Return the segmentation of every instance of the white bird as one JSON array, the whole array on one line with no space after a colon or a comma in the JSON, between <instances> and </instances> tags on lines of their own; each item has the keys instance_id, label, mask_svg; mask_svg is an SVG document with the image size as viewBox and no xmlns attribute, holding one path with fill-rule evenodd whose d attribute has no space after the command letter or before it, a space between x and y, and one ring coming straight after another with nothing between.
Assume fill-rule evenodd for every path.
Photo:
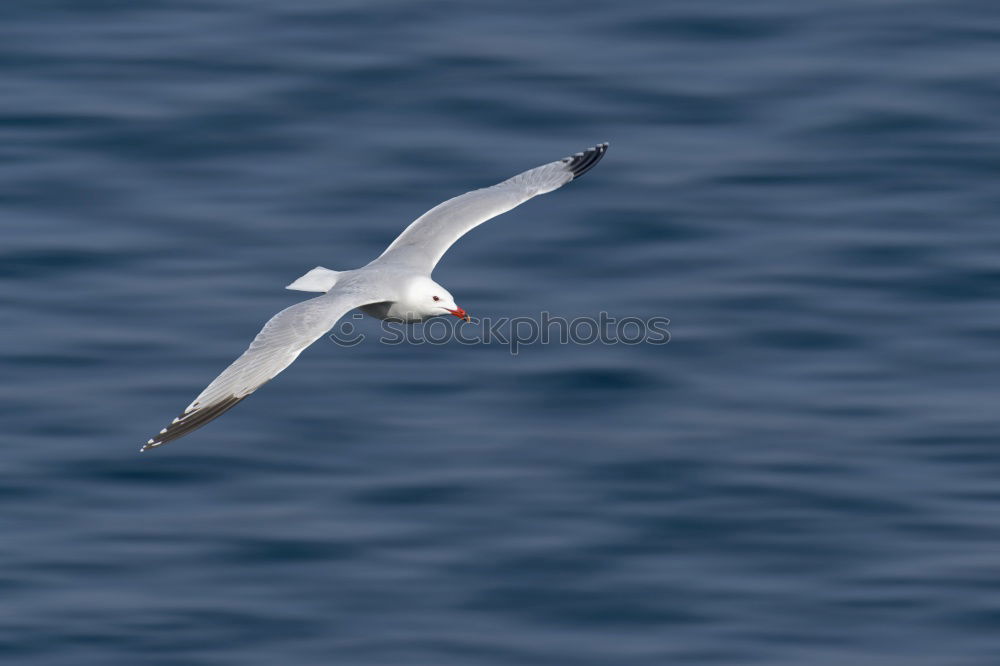
<instances>
[{"instance_id":1,"label":"white bird","mask_svg":"<svg viewBox=\"0 0 1000 666\"><path fill-rule=\"evenodd\" d=\"M337 272L318 266L288 285L288 289L324 293L319 296L284 309L269 320L244 353L219 375L172 423L146 442L141 451L156 447L188 434L229 410L291 364L303 350L329 331L343 315L356 307L375 318L406 322L417 322L447 314L469 320L468 314L456 304L451 294L429 277L435 266L447 249L468 231L538 195L552 191L590 171L605 154L609 143L603 143L587 150L524 172L493 186L469 192L441 203L413 221L380 256L362 268Z\"/></svg>"}]
</instances>

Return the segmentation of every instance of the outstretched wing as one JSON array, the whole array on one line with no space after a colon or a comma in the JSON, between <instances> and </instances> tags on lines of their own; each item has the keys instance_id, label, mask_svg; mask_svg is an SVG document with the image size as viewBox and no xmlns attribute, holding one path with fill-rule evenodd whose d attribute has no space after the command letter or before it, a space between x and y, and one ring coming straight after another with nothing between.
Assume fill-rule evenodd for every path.
<instances>
[{"instance_id":1,"label":"outstretched wing","mask_svg":"<svg viewBox=\"0 0 1000 666\"><path fill-rule=\"evenodd\" d=\"M603 143L587 150L551 163L524 172L491 187L475 190L446 201L433 208L410 224L378 259L409 266L429 274L448 248L470 230L488 220L512 209L535 196L549 192L581 176L595 166L607 151L608 143Z\"/></svg>"},{"instance_id":2,"label":"outstretched wing","mask_svg":"<svg viewBox=\"0 0 1000 666\"><path fill-rule=\"evenodd\" d=\"M170 425L163 429L142 447L141 451L156 447L183 436L204 425L230 409L289 366L303 350L332 328L341 317L352 309L379 300L350 289L335 289L329 293L288 307L271 318L254 339L247 350L217 377Z\"/></svg>"}]
</instances>

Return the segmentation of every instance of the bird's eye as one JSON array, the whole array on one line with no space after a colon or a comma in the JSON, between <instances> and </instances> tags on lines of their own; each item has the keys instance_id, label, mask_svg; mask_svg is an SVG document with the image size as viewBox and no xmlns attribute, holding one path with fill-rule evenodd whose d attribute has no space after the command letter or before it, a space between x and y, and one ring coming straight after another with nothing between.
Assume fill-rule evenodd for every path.
<instances>
[{"instance_id":1,"label":"bird's eye","mask_svg":"<svg viewBox=\"0 0 1000 666\"><path fill-rule=\"evenodd\" d=\"M440 301L440 299L439 297L435 295L435 296L431 297L434 299L432 300L436 302Z\"/></svg>"}]
</instances>

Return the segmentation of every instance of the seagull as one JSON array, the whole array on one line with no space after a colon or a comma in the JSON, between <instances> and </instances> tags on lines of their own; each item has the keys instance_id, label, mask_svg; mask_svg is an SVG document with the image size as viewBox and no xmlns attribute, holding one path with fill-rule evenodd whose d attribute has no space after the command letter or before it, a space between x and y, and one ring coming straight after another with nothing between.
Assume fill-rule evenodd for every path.
<instances>
[{"instance_id":1,"label":"seagull","mask_svg":"<svg viewBox=\"0 0 1000 666\"><path fill-rule=\"evenodd\" d=\"M449 247L470 230L540 194L548 193L587 173L601 160L610 145L606 142L570 156L520 173L496 185L471 191L441 203L412 222L378 258L358 270L336 271L318 266L288 285L288 289L323 294L288 307L271 318L256 336L244 353L211 382L180 415L142 446L140 451L155 448L188 434L225 413L289 366L305 349L330 330L345 313L355 309L379 319L411 323L449 314L470 322L471 317L457 304L450 292L430 278L434 267Z\"/></svg>"}]
</instances>

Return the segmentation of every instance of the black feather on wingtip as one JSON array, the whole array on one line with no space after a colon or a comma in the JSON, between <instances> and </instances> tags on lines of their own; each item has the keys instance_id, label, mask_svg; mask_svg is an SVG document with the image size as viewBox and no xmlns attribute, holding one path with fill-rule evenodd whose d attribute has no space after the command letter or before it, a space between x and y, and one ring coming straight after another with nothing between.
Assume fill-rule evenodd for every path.
<instances>
[{"instance_id":1,"label":"black feather on wingtip","mask_svg":"<svg viewBox=\"0 0 1000 666\"><path fill-rule=\"evenodd\" d=\"M580 177L595 166L601 159L606 152L609 144L606 142L597 145L587 150L564 159L575 180Z\"/></svg>"},{"instance_id":2,"label":"black feather on wingtip","mask_svg":"<svg viewBox=\"0 0 1000 666\"><path fill-rule=\"evenodd\" d=\"M202 408L181 416L179 420L167 427L165 431L153 437L141 450L154 448L178 438L208 423L233 407L248 396L238 397L234 395L220 401L212 405Z\"/></svg>"}]
</instances>

